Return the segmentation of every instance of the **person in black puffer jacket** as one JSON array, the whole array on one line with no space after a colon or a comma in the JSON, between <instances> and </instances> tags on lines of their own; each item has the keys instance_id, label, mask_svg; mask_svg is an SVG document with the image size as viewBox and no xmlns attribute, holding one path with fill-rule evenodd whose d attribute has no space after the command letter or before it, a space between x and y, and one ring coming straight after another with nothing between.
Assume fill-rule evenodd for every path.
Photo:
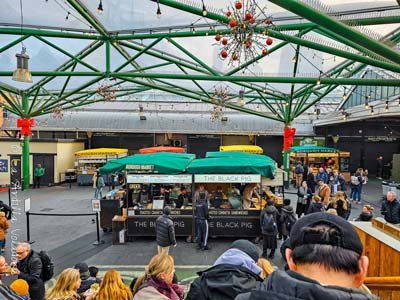
<instances>
[{"instance_id":1,"label":"person in black puffer jacket","mask_svg":"<svg viewBox=\"0 0 400 300\"><path fill-rule=\"evenodd\" d=\"M314 196L313 197L313 201L311 202L307 212L307 214L309 214L324 211L323 206L321 201L321 197L320 197L316 195Z\"/></svg>"},{"instance_id":2,"label":"person in black puffer jacket","mask_svg":"<svg viewBox=\"0 0 400 300\"><path fill-rule=\"evenodd\" d=\"M373 212L374 208L370 205L364 205L361 213L357 219L354 220L356 221L370 222L373 217Z\"/></svg>"},{"instance_id":3,"label":"person in black puffer jacket","mask_svg":"<svg viewBox=\"0 0 400 300\"><path fill-rule=\"evenodd\" d=\"M176 247L177 243L176 242L174 226L173 220L170 216L171 210L169 206L165 206L163 210L163 215L157 218L156 223L156 239L157 243L158 255L163 253L168 255L170 246Z\"/></svg>"},{"instance_id":4,"label":"person in black puffer jacket","mask_svg":"<svg viewBox=\"0 0 400 300\"><path fill-rule=\"evenodd\" d=\"M229 249L224 252L216 261L212 267L204 271L198 273L199 277L192 282L186 300L229 300L234 299L240 293L250 291L263 281L260 275L262 270L257 264L259 253L258 247L249 241L245 240L235 240Z\"/></svg>"},{"instance_id":5,"label":"person in black puffer jacket","mask_svg":"<svg viewBox=\"0 0 400 300\"><path fill-rule=\"evenodd\" d=\"M239 294L234 300L340 300L379 300L374 295L366 293L363 285L368 269L368 258L363 255L363 246L357 233L350 223L338 216L320 212L305 216L298 220L294 226L290 240L290 246L286 250L285 254L289 268L289 272L275 271L262 283L250 292Z\"/></svg>"},{"instance_id":6,"label":"person in black puffer jacket","mask_svg":"<svg viewBox=\"0 0 400 300\"><path fill-rule=\"evenodd\" d=\"M389 191L385 200L383 200L381 209L381 213L384 217L385 220L389 223L397 224L400 223L400 203L395 197L395 196L394 192L390 191Z\"/></svg>"},{"instance_id":7,"label":"person in black puffer jacket","mask_svg":"<svg viewBox=\"0 0 400 300\"><path fill-rule=\"evenodd\" d=\"M41 275L43 266L39 254L33 251L28 243L19 243L16 249L16 252L18 260L17 265L16 263L17 271L13 274L18 275L18 279L23 279L28 282L29 286L29 294L31 300L44 300L45 289L43 280L41 279Z\"/></svg>"}]
</instances>

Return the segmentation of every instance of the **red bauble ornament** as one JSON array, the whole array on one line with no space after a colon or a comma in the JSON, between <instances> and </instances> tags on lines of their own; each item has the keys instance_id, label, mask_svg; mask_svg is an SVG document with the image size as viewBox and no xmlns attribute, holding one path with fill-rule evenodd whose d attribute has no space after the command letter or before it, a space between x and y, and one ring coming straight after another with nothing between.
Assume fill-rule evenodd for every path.
<instances>
[{"instance_id":1,"label":"red bauble ornament","mask_svg":"<svg viewBox=\"0 0 400 300\"><path fill-rule=\"evenodd\" d=\"M229 39L226 38L222 39L222 43L223 45L227 45L228 44L228 40Z\"/></svg>"},{"instance_id":2,"label":"red bauble ornament","mask_svg":"<svg viewBox=\"0 0 400 300\"><path fill-rule=\"evenodd\" d=\"M240 9L244 6L243 5L241 1L237 1L235 4L235 8L239 10Z\"/></svg>"},{"instance_id":3,"label":"red bauble ornament","mask_svg":"<svg viewBox=\"0 0 400 300\"><path fill-rule=\"evenodd\" d=\"M239 60L238 59L238 54L236 53L235 52L232 56L232 60L235 61Z\"/></svg>"},{"instance_id":4,"label":"red bauble ornament","mask_svg":"<svg viewBox=\"0 0 400 300\"><path fill-rule=\"evenodd\" d=\"M269 37L266 39L266 44L268 45L272 45L273 41L273 39Z\"/></svg>"},{"instance_id":5,"label":"red bauble ornament","mask_svg":"<svg viewBox=\"0 0 400 300\"><path fill-rule=\"evenodd\" d=\"M249 40L248 42L245 43L245 48L250 48L252 44Z\"/></svg>"},{"instance_id":6,"label":"red bauble ornament","mask_svg":"<svg viewBox=\"0 0 400 300\"><path fill-rule=\"evenodd\" d=\"M245 15L245 20L250 21L253 17L253 15L249 12L248 11Z\"/></svg>"},{"instance_id":7,"label":"red bauble ornament","mask_svg":"<svg viewBox=\"0 0 400 300\"><path fill-rule=\"evenodd\" d=\"M236 27L237 23L235 19L231 19L229 22L229 26L232 28Z\"/></svg>"},{"instance_id":8,"label":"red bauble ornament","mask_svg":"<svg viewBox=\"0 0 400 300\"><path fill-rule=\"evenodd\" d=\"M215 40L218 41L220 41L222 37L220 36L222 35L218 34L215 36Z\"/></svg>"},{"instance_id":9,"label":"red bauble ornament","mask_svg":"<svg viewBox=\"0 0 400 300\"><path fill-rule=\"evenodd\" d=\"M222 58L226 59L224 58L227 58L228 54L228 53L225 49L223 50L222 50L220 54Z\"/></svg>"},{"instance_id":10,"label":"red bauble ornament","mask_svg":"<svg viewBox=\"0 0 400 300\"><path fill-rule=\"evenodd\" d=\"M264 56L268 54L268 49L266 48L265 47L262 51L262 55Z\"/></svg>"},{"instance_id":11,"label":"red bauble ornament","mask_svg":"<svg viewBox=\"0 0 400 300\"><path fill-rule=\"evenodd\" d=\"M255 19L253 18L252 17L249 21L250 24L254 24L255 23Z\"/></svg>"},{"instance_id":12,"label":"red bauble ornament","mask_svg":"<svg viewBox=\"0 0 400 300\"><path fill-rule=\"evenodd\" d=\"M272 22L272 20L270 19L265 19L264 23L267 24L271 24Z\"/></svg>"},{"instance_id":13,"label":"red bauble ornament","mask_svg":"<svg viewBox=\"0 0 400 300\"><path fill-rule=\"evenodd\" d=\"M229 9L226 13L226 16L229 17L231 16L231 12Z\"/></svg>"}]
</instances>

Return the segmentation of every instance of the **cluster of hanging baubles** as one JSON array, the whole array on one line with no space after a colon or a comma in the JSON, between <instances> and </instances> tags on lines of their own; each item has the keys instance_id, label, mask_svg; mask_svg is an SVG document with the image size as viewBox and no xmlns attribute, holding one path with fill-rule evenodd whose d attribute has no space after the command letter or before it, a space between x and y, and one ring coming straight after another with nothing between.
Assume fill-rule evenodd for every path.
<instances>
[{"instance_id":1,"label":"cluster of hanging baubles","mask_svg":"<svg viewBox=\"0 0 400 300\"><path fill-rule=\"evenodd\" d=\"M246 28L246 23L250 24L254 24L256 21L252 13L248 11L244 14L243 21L233 18L232 12L228 9L225 15L230 18L229 23L229 27L233 30L241 26L242 28ZM224 37L220 34L216 34L215 39L217 42L221 42L222 46L227 46L230 40L226 37ZM230 55L226 49L222 49L220 53L221 58L225 59ZM244 48L247 49L251 48L253 44L251 40L243 41ZM243 7L243 3L240 1L236 1L234 6L239 12ZM268 46L272 45L274 39L267 37L264 43ZM238 61L239 57L238 53L233 53L231 57L232 61ZM268 50L266 47L262 49L261 54L264 56L268 54ZM268 25L272 24L272 20L268 18L264 20L264 24Z\"/></svg>"}]
</instances>

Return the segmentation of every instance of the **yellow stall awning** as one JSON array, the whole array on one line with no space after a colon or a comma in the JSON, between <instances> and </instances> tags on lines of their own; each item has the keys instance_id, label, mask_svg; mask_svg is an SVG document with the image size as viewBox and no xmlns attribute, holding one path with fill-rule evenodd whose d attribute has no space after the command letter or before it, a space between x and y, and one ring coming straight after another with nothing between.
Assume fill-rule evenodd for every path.
<instances>
[{"instance_id":1,"label":"yellow stall awning","mask_svg":"<svg viewBox=\"0 0 400 300\"><path fill-rule=\"evenodd\" d=\"M96 148L98 149L93 149L83 150L75 152L75 155L78 156L99 156L118 155L126 153L128 153L128 149L112 148Z\"/></svg>"},{"instance_id":2,"label":"yellow stall awning","mask_svg":"<svg viewBox=\"0 0 400 300\"><path fill-rule=\"evenodd\" d=\"M220 151L223 152L243 152L257 154L261 154L263 153L263 149L261 147L254 145L231 145L229 146L220 146Z\"/></svg>"}]
</instances>

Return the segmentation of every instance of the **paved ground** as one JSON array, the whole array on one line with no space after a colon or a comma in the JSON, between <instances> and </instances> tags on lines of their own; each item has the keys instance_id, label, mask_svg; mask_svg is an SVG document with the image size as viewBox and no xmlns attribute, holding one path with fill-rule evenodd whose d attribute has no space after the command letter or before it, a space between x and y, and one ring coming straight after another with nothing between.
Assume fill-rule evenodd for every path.
<instances>
[{"instance_id":1,"label":"paved ground","mask_svg":"<svg viewBox=\"0 0 400 300\"><path fill-rule=\"evenodd\" d=\"M112 267L122 271L127 276L142 271L149 260L156 252L156 246L153 238L141 238L124 245L111 245L111 234L101 232L101 239L105 242L99 246L92 245L96 238L96 228L93 222L95 216L70 217L30 216L30 227L32 247L37 250L47 250L54 259L57 273L67 267L73 266L76 262L85 261L90 265L101 266L101 271ZM6 256L10 259L11 253L11 240L26 241L26 217L23 211L23 199L31 197L31 213L47 213L62 214L91 213L91 204L92 188L73 186L71 190L65 185L20 192L13 196L13 203L20 212L12 224L9 233ZM197 270L201 270L211 265L221 253L229 247L233 239L223 239L219 238L210 240L211 251L197 251L194 244L186 243L185 239L179 239L177 248L172 249L171 253L175 258L178 272L185 278L193 276ZM381 198L381 183L376 180L371 180L364 186L363 199L376 207L378 217ZM354 205L352 211L350 219L357 217L361 209L361 205ZM296 202L295 190L292 188L287 191L286 196L292 199L292 203ZM279 267L283 267L283 262L277 250L277 254L273 262ZM8 193L2 192L0 196L1 200L8 204Z\"/></svg>"}]
</instances>

